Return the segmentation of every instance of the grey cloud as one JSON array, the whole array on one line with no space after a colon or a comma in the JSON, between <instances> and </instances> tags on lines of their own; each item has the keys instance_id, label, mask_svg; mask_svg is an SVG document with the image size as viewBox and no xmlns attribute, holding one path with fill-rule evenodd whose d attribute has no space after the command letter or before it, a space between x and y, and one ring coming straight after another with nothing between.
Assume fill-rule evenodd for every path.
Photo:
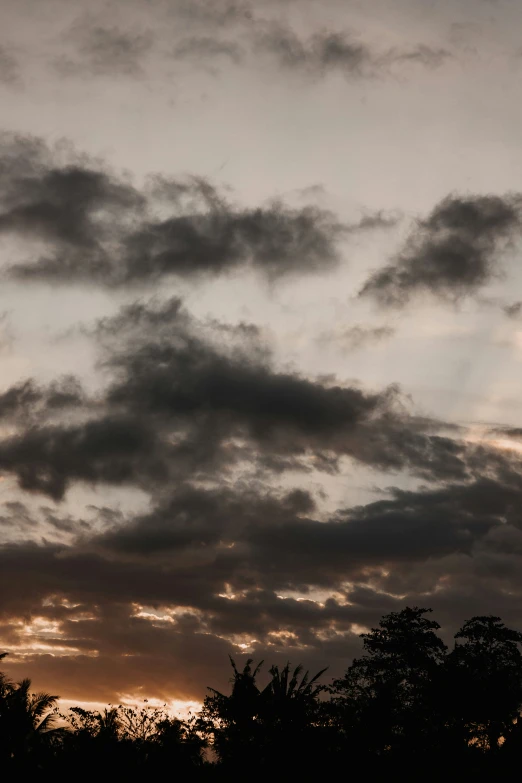
<instances>
[{"instance_id":1,"label":"grey cloud","mask_svg":"<svg viewBox=\"0 0 522 783\"><path fill-rule=\"evenodd\" d=\"M222 443L231 438L242 441L247 448L241 456L277 469L304 467L311 462L318 469L335 470L339 456L349 456L385 470L408 469L424 477L466 478L468 449L463 443L432 432L445 426L412 419L401 411L397 389L393 387L371 394L355 388L309 380L296 374L276 372L263 351L246 353L240 344L227 351L219 348L198 331L198 326L181 307L178 299L156 307L137 305L124 309L116 319L102 323L100 339L107 340L107 362L117 376L106 397L112 405L156 417L164 423L190 423L195 440L217 436ZM227 451L220 449L220 459L225 461Z\"/></svg>"},{"instance_id":2,"label":"grey cloud","mask_svg":"<svg viewBox=\"0 0 522 783\"><path fill-rule=\"evenodd\" d=\"M99 163L71 152L65 162L36 139L5 136L1 151L0 168L4 175L0 197L0 234L12 235L26 243L30 240L43 246L36 251L38 260L16 264L7 271L15 278L65 282L79 281L110 286L151 283L169 275L193 278L201 275L220 274L239 267L249 266L273 280L284 275L326 271L340 263L338 244L343 235L358 229L342 225L332 213L310 205L296 210L278 201L256 208L242 208L232 205L204 179L170 180L164 177L152 178L149 186L140 192L127 181L100 167ZM169 216L159 218L157 213L166 210Z\"/></svg>"},{"instance_id":3,"label":"grey cloud","mask_svg":"<svg viewBox=\"0 0 522 783\"><path fill-rule=\"evenodd\" d=\"M255 43L258 50L275 56L282 67L318 76L323 76L331 72L340 72L354 78L372 78L386 74L395 66L407 63L419 64L424 67L435 68L440 66L451 56L450 52L442 48L435 49L423 44L408 50L393 49L386 52L378 52L351 33L343 31L324 30L304 39L300 37L287 25L276 22L260 22L255 36Z\"/></svg>"},{"instance_id":4,"label":"grey cloud","mask_svg":"<svg viewBox=\"0 0 522 783\"><path fill-rule=\"evenodd\" d=\"M488 534L507 525L520 529L522 521L519 510L521 487L484 479L465 485L450 485L439 489L408 492L393 489L391 498L340 512L326 523L314 519L314 501L304 492L278 496L247 491L218 490L208 491L187 487L158 509L101 535L88 538L80 536L75 547L10 547L4 551L2 573L9 570L9 557L27 556L37 583L54 561L56 572L48 590L71 595L78 601L96 602L103 594L109 601L161 604L175 603L211 612L234 612L237 605L219 596L229 584L233 591L304 589L305 593L315 586L337 588L348 580L365 582L364 573L369 567L421 561L461 552L471 555L477 542L487 542ZM23 599L25 587L20 593L6 588L4 601ZM93 567L100 579L91 583L88 574ZM27 591L36 590L34 583Z\"/></svg>"},{"instance_id":5,"label":"grey cloud","mask_svg":"<svg viewBox=\"0 0 522 783\"><path fill-rule=\"evenodd\" d=\"M144 74L144 60L151 51L154 44L154 38L150 32L132 32L121 30L116 27L88 26L82 23L76 23L67 35L67 41L73 41L76 45L72 58L63 56L55 62L55 66L62 75L116 76L120 77L125 76L136 78Z\"/></svg>"},{"instance_id":6,"label":"grey cloud","mask_svg":"<svg viewBox=\"0 0 522 783\"><path fill-rule=\"evenodd\" d=\"M206 411L212 414L222 415L225 421L230 418L260 441L283 429L312 436L322 432L326 439L335 439L339 428L349 427L366 418L387 402L386 395L368 395L356 389L321 385L294 374L273 372L267 367L252 365L241 360L245 357L227 358L203 343L189 339L184 346L153 344L144 345L140 350L117 361L124 364L125 377L109 391L109 399L113 404L173 416L191 415Z\"/></svg>"},{"instance_id":7,"label":"grey cloud","mask_svg":"<svg viewBox=\"0 0 522 783\"><path fill-rule=\"evenodd\" d=\"M14 531L18 534L27 535L29 531L37 529L38 523L29 510L26 505L18 501L9 501L2 504L0 514L0 541L7 529Z\"/></svg>"},{"instance_id":8,"label":"grey cloud","mask_svg":"<svg viewBox=\"0 0 522 783\"><path fill-rule=\"evenodd\" d=\"M0 45L0 84L7 86L17 86L20 82L20 70L18 62L14 55L4 46Z\"/></svg>"},{"instance_id":9,"label":"grey cloud","mask_svg":"<svg viewBox=\"0 0 522 783\"><path fill-rule=\"evenodd\" d=\"M189 22L206 26L219 27L227 27L245 24L249 24L254 18L253 8L250 3L239 0L195 0L177 0L172 9L175 14L184 17Z\"/></svg>"},{"instance_id":10,"label":"grey cloud","mask_svg":"<svg viewBox=\"0 0 522 783\"><path fill-rule=\"evenodd\" d=\"M420 221L396 259L373 274L366 282L360 292L360 296L368 296L387 306L402 306L417 292L427 292L446 299L454 299L474 293L501 273L500 258L503 251L520 235L522 199L518 194L503 196L448 197L438 204L427 218Z\"/></svg>"},{"instance_id":11,"label":"grey cloud","mask_svg":"<svg viewBox=\"0 0 522 783\"><path fill-rule=\"evenodd\" d=\"M303 40L289 27L276 23L272 23L259 30L257 38L257 44L260 50L268 52L276 56L281 66L293 69L304 69L313 73L323 74L329 71L338 70L354 75L360 76L369 71L373 65L373 55L370 49L364 44L352 39L343 33L331 32L317 33L307 40Z\"/></svg>"},{"instance_id":12,"label":"grey cloud","mask_svg":"<svg viewBox=\"0 0 522 783\"><path fill-rule=\"evenodd\" d=\"M91 542L97 550L140 560L150 556L166 554L172 563L172 556L181 553L186 565L187 551L192 550L197 561L197 553L203 547L212 547L219 556L219 548L243 540L245 529L266 526L270 528L291 518L312 513L316 510L315 502L307 491L295 490L286 494L267 493L263 495L247 487L232 490L220 489L203 491L188 484L152 512L132 520L130 524L118 525Z\"/></svg>"},{"instance_id":13,"label":"grey cloud","mask_svg":"<svg viewBox=\"0 0 522 783\"><path fill-rule=\"evenodd\" d=\"M366 231L372 231L376 229L381 229L392 228L401 220L402 216L400 212L387 212L380 210L375 212L366 214L353 226L353 230Z\"/></svg>"},{"instance_id":14,"label":"grey cloud","mask_svg":"<svg viewBox=\"0 0 522 783\"><path fill-rule=\"evenodd\" d=\"M490 433L494 435L499 436L518 439L522 437L522 428L514 427L497 427L490 430Z\"/></svg>"},{"instance_id":15,"label":"grey cloud","mask_svg":"<svg viewBox=\"0 0 522 783\"><path fill-rule=\"evenodd\" d=\"M227 58L238 65L242 61L244 54L242 47L237 42L222 40L208 36L202 36L196 37L185 38L179 41L174 50L174 58L182 60L187 59L199 61L203 61L214 60L220 58Z\"/></svg>"},{"instance_id":16,"label":"grey cloud","mask_svg":"<svg viewBox=\"0 0 522 783\"><path fill-rule=\"evenodd\" d=\"M512 485L481 477L472 483L443 486L435 490L405 491L390 489L391 498L338 512L327 523L313 518L316 510L313 499L302 490L285 496L261 495L250 490L223 490L205 491L189 488L176 495L165 505L127 525L112 530L89 542L97 552L129 562L153 561L167 564L181 572L190 566L198 568L238 589L250 589L254 586L269 590L308 589L312 586L334 588L345 580L361 578L363 570L370 565L422 560L455 552L468 552L496 526L504 524L521 525L522 519L517 507L522 489L519 482ZM212 608L200 603L200 608Z\"/></svg>"},{"instance_id":17,"label":"grey cloud","mask_svg":"<svg viewBox=\"0 0 522 783\"><path fill-rule=\"evenodd\" d=\"M150 485L165 478L167 457L153 431L134 417L108 414L101 418L74 425L65 424L30 426L19 433L2 438L0 442L0 471L16 474L21 489L45 493L55 499L61 499L72 480L90 483L129 484L147 480Z\"/></svg>"},{"instance_id":18,"label":"grey cloud","mask_svg":"<svg viewBox=\"0 0 522 783\"><path fill-rule=\"evenodd\" d=\"M407 63L409 62L433 69L439 67L453 55L446 49L442 48L433 48L424 44L422 44L410 50L404 51L393 51L384 56L382 59L383 64Z\"/></svg>"},{"instance_id":19,"label":"grey cloud","mask_svg":"<svg viewBox=\"0 0 522 783\"><path fill-rule=\"evenodd\" d=\"M72 483L132 484L156 492L173 482L194 479L220 481L241 465L262 475L289 470L338 472L343 456L385 471L407 471L428 481L464 481L483 474L499 475L510 470L516 458L454 438L455 429L441 422L409 416L403 408L400 393L394 386L374 393L331 381L309 379L294 372L278 372L265 345L259 343L258 331L244 327L219 329L214 322L198 322L182 306L179 298L163 302L125 306L116 317L102 320L95 331L109 383L96 400L82 399L81 390L71 381L42 390L30 383L11 388L0 398L5 416L17 423L17 429L0 439L0 469L17 477L22 488L61 498ZM55 413L68 405L80 415L65 420Z\"/></svg>"},{"instance_id":20,"label":"grey cloud","mask_svg":"<svg viewBox=\"0 0 522 783\"><path fill-rule=\"evenodd\" d=\"M516 319L521 315L522 311L522 302L518 301L506 306L503 309L505 313L509 318Z\"/></svg>"},{"instance_id":21,"label":"grey cloud","mask_svg":"<svg viewBox=\"0 0 522 783\"><path fill-rule=\"evenodd\" d=\"M325 331L318 335L317 342L323 345L337 347L344 352L348 352L358 350L372 344L380 342L390 337L395 333L395 329L389 326L369 327L359 325L355 325L344 329Z\"/></svg>"},{"instance_id":22,"label":"grey cloud","mask_svg":"<svg viewBox=\"0 0 522 783\"><path fill-rule=\"evenodd\" d=\"M336 242L343 232L343 228L328 212L312 207L296 210L281 204L275 203L266 207L234 211L226 209L204 214L174 216L168 220L151 222L127 238L126 282L153 280L169 274L188 276L207 274L219 274L238 266L249 265L262 272L269 278L276 278L286 274L325 271L335 266L338 261Z\"/></svg>"},{"instance_id":23,"label":"grey cloud","mask_svg":"<svg viewBox=\"0 0 522 783\"><path fill-rule=\"evenodd\" d=\"M64 264L80 263L80 258L75 259L74 250L90 259L91 272L105 267L103 242L113 242L123 220L130 218L144 205L144 198L128 183L115 181L109 173L96 169L79 156L71 154L70 159L62 165L54 165L52 152L36 138L4 135L2 140L0 162L2 185L0 192L0 234L41 241L63 257Z\"/></svg>"},{"instance_id":24,"label":"grey cloud","mask_svg":"<svg viewBox=\"0 0 522 783\"><path fill-rule=\"evenodd\" d=\"M27 426L31 420L37 419L55 412L61 412L65 409L83 407L88 403L83 390L77 379L72 376L66 376L61 379L53 382L46 387L36 384L31 378L9 388L0 395L0 419L21 419L23 424Z\"/></svg>"},{"instance_id":25,"label":"grey cloud","mask_svg":"<svg viewBox=\"0 0 522 783\"><path fill-rule=\"evenodd\" d=\"M250 638L256 653L321 657L337 666L358 648L351 625L374 624L379 615L419 596L439 608L447 625L458 624L460 612L467 616L488 596L487 605L517 615L516 600L502 594L502 570L519 568L522 549L521 484L518 474L507 481L482 478L467 484L452 484L433 490L408 491L390 490L390 498L338 512L326 522L317 520L314 502L305 491L277 495L244 489L210 491L187 486L151 512L130 520L115 519L110 530L100 535L79 530L75 543L64 545L19 543L0 548L0 614L6 627L15 615L46 617L58 623L62 634L55 637L55 645L68 645L100 659L100 673L110 667L108 659L125 649L142 660L154 651L160 662L167 650L199 644L201 633L229 652L236 638ZM149 607L158 617L153 623L135 615L135 605ZM318 602L312 597L314 587L329 589L338 595ZM202 675L196 663L188 659L185 676ZM164 681L171 694L181 690L173 674ZM305 600L277 597L284 590L296 590ZM120 687L135 680L128 672L116 680ZM191 696L205 684L194 680ZM20 630L18 625L12 631L13 645ZM518 548L513 547L518 531Z\"/></svg>"}]
</instances>

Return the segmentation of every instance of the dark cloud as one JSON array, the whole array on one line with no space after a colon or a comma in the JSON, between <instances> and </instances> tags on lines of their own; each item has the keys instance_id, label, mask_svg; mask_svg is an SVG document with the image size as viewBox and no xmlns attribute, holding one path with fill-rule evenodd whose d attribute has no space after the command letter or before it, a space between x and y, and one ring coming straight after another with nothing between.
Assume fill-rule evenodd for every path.
<instances>
[{"instance_id":1,"label":"dark cloud","mask_svg":"<svg viewBox=\"0 0 522 783\"><path fill-rule=\"evenodd\" d=\"M273 470L314 467L321 470L336 471L339 457L348 456L385 470L407 469L425 477L467 477L469 469L467 459L469 448L463 443L437 433L445 426L413 419L402 410L398 390L392 387L376 393L369 393L354 387L311 380L294 373L276 371L266 351L241 344L244 334L240 329L240 343L219 347L182 308L178 299L152 307L139 304L122 310L118 318L101 323L99 337L106 345L108 366L117 376L106 396L110 404L143 416L155 417L164 426L190 427L186 442L190 449L201 454L196 445L203 439L208 447L220 444L214 460L224 465L228 459L247 459Z\"/></svg>"},{"instance_id":2,"label":"dark cloud","mask_svg":"<svg viewBox=\"0 0 522 783\"><path fill-rule=\"evenodd\" d=\"M402 216L399 212L386 212L382 210L377 211L377 212L365 214L354 226L354 230L364 231L365 230L372 231L376 229L381 229L392 228L401 220Z\"/></svg>"},{"instance_id":3,"label":"dark cloud","mask_svg":"<svg viewBox=\"0 0 522 783\"><path fill-rule=\"evenodd\" d=\"M238 25L249 24L254 18L252 4L239 0L195 0L177 0L173 7L175 14L185 18L190 23L199 23L205 26L220 27L229 27Z\"/></svg>"},{"instance_id":4,"label":"dark cloud","mask_svg":"<svg viewBox=\"0 0 522 783\"><path fill-rule=\"evenodd\" d=\"M36 384L31 378L9 388L0 395L0 419L18 419L26 426L32 421L48 416L55 412L63 412L64 409L84 407L88 402L81 386L77 379L72 376L66 376L61 379L53 382L46 387Z\"/></svg>"},{"instance_id":5,"label":"dark cloud","mask_svg":"<svg viewBox=\"0 0 522 783\"><path fill-rule=\"evenodd\" d=\"M234 592L261 588L268 591L295 590L306 591L314 587L336 588L346 580L361 579L367 567L442 556L455 552L468 552L496 526L505 524L520 526L522 519L518 507L522 486L519 480L510 482L481 478L469 483L448 485L433 490L407 491L390 489L391 497L362 506L340 511L326 521L317 520L314 500L304 491L295 491L287 495L264 494L245 489L204 491L189 487L151 513L104 534L86 544L102 555L129 563L155 562L173 567L179 575L187 568L202 569L206 576L222 593L227 583ZM200 596L199 609L212 609L212 603L204 604Z\"/></svg>"},{"instance_id":6,"label":"dark cloud","mask_svg":"<svg viewBox=\"0 0 522 783\"><path fill-rule=\"evenodd\" d=\"M10 269L10 274L16 278L66 282L77 281L106 285L147 284L169 275L188 277L222 273L247 265L272 279L285 275L325 271L339 263L338 241L347 233L358 231L358 226L344 226L329 212L310 205L296 210L278 201L256 208L234 207L204 179L173 180L162 177L152 178L147 188L141 193L127 181L100 167L99 162L88 160L70 151L65 162L36 139L5 136L1 151L0 168L3 178L0 194L0 234L15 236L26 244L31 240L42 247L35 252L38 260L19 263Z\"/></svg>"},{"instance_id":7,"label":"dark cloud","mask_svg":"<svg viewBox=\"0 0 522 783\"><path fill-rule=\"evenodd\" d=\"M54 65L62 75L107 76L128 77L137 78L144 75L144 61L152 49L155 40L150 32L129 32L116 27L88 26L77 22L67 34L67 41L76 44L73 57L60 57Z\"/></svg>"},{"instance_id":8,"label":"dark cloud","mask_svg":"<svg viewBox=\"0 0 522 783\"><path fill-rule=\"evenodd\" d=\"M0 398L0 408L18 427L0 439L0 470L15 475L23 489L45 493L58 500L72 483L132 484L155 492L177 480L223 481L236 467L266 475L292 470L338 473L345 457L384 471L405 471L429 481L465 481L482 474L497 474L509 468L509 458L492 448L481 447L455 438L455 426L409 415L395 386L374 393L332 380L311 379L292 371L279 372L257 331L243 324L221 328L214 321L198 322L184 308L178 298L166 302L138 303L124 307L117 316L100 321L95 333L101 348L108 384L95 400L82 399L82 390L70 379L42 390L30 382L8 389ZM69 405L76 416L62 417Z\"/></svg>"},{"instance_id":9,"label":"dark cloud","mask_svg":"<svg viewBox=\"0 0 522 783\"><path fill-rule=\"evenodd\" d=\"M420 561L456 552L471 553L476 542L481 540L495 526L506 524L520 525L522 519L518 509L521 487L519 480L511 485L483 478L469 484L445 486L439 489L416 492L392 490L392 498L375 502L365 506L338 512L336 519L324 525L311 520L291 521L274 530L269 526L260 527L253 538L259 545L259 564L265 556L276 567L277 553L291 551L296 573L300 571L301 584L328 584L328 580L341 581L348 578L360 578L365 569L374 565L384 566L411 560ZM264 549L270 547L270 554ZM278 565L282 569L282 559Z\"/></svg>"},{"instance_id":10,"label":"dark cloud","mask_svg":"<svg viewBox=\"0 0 522 783\"><path fill-rule=\"evenodd\" d=\"M353 34L344 31L324 30L305 38L300 37L290 26L277 22L258 22L255 43L258 51L270 54L276 57L281 67L306 73L312 76L323 76L332 72L339 72L354 78L370 78L385 75L395 66L408 63L418 64L424 67L435 68L443 64L451 55L447 50L440 48L436 49L422 44L408 50L394 49L383 53L377 51Z\"/></svg>"},{"instance_id":11,"label":"dark cloud","mask_svg":"<svg viewBox=\"0 0 522 783\"><path fill-rule=\"evenodd\" d=\"M286 274L325 271L335 266L338 261L336 242L343 232L343 227L326 211L313 207L294 209L277 202L265 207L235 211L227 207L193 215L176 215L166 220L149 222L126 240L126 282L148 281L170 274L185 276L222 273L239 266L248 265L260 271L269 278L276 278Z\"/></svg>"},{"instance_id":12,"label":"dark cloud","mask_svg":"<svg viewBox=\"0 0 522 783\"><path fill-rule=\"evenodd\" d=\"M490 430L491 434L504 437L517 439L522 437L522 428L514 427L498 427Z\"/></svg>"},{"instance_id":13,"label":"dark cloud","mask_svg":"<svg viewBox=\"0 0 522 783\"><path fill-rule=\"evenodd\" d=\"M521 201L520 195L508 195L504 197L490 196L462 197L450 196L439 203L425 220L419 221L402 251L394 261L374 273L363 286L360 295L373 297L382 305L402 306L417 292L428 292L445 299L456 299L462 296L474 293L500 273L499 256L520 233Z\"/></svg>"},{"instance_id":14,"label":"dark cloud","mask_svg":"<svg viewBox=\"0 0 522 783\"><path fill-rule=\"evenodd\" d=\"M173 53L174 57L181 60L188 59L194 61L204 61L215 60L221 58L230 59L233 63L238 64L242 61L244 54L242 47L237 43L233 41L222 40L208 36L203 36L199 37L192 37L181 39L176 46Z\"/></svg>"},{"instance_id":15,"label":"dark cloud","mask_svg":"<svg viewBox=\"0 0 522 783\"><path fill-rule=\"evenodd\" d=\"M390 52L382 58L383 64L392 64L408 63L419 64L425 67L434 69L441 66L446 61L453 56L447 49L441 48L433 48L424 44L421 44L414 48L406 51L395 50Z\"/></svg>"},{"instance_id":16,"label":"dark cloud","mask_svg":"<svg viewBox=\"0 0 522 783\"><path fill-rule=\"evenodd\" d=\"M290 373L278 373L270 367L265 346L256 346L258 334L242 324L235 330L218 330L213 322L207 330L229 341L219 348L176 299L150 307L140 304L125 307L117 317L100 322L97 333L105 352L105 366L114 379L97 401L83 401L84 421L53 420L53 410L81 404L82 390L70 379L42 390L30 381L7 390L0 398L0 412L19 423L18 431L0 439L0 470L15 474L24 489L46 493L58 499L72 482L123 484L130 483L151 487L190 475L216 478L242 461L269 466L264 457L280 457L279 470L301 466L311 460L328 469L330 463L321 452L332 451L333 460L347 449L342 441L359 423L388 408L393 393L369 394L354 388L324 385Z\"/></svg>"},{"instance_id":17,"label":"dark cloud","mask_svg":"<svg viewBox=\"0 0 522 783\"><path fill-rule=\"evenodd\" d=\"M214 560L223 554L232 566L237 559L234 553L225 552L228 544L245 542L245 530L261 527L271 528L302 515L313 513L316 509L315 502L308 492L297 490L279 496L274 493L261 494L256 490L238 486L236 490L222 489L204 491L189 485L170 498L165 504L127 524L114 527L91 543L96 550L138 560L152 556L166 556L172 564L172 556L180 555L186 564L191 552L196 560L201 560L202 548L206 548L202 558L208 562L208 555L212 552Z\"/></svg>"},{"instance_id":18,"label":"dark cloud","mask_svg":"<svg viewBox=\"0 0 522 783\"><path fill-rule=\"evenodd\" d=\"M183 316L170 338L144 342L128 351L126 347L108 360L122 375L109 391L108 398L112 404L123 405L129 410L137 410L175 417L204 415L219 416L249 433L258 440L268 439L287 429L291 434L303 433L305 437L323 433L326 440L336 438L339 428L350 427L388 404L388 394L366 394L358 389L329 386L308 380L296 374L275 372L269 366L252 362L239 350L228 355L184 328ZM130 307L122 316L143 321L144 313ZM172 305L168 304L164 314L172 311ZM179 318L176 311L173 327Z\"/></svg>"},{"instance_id":19,"label":"dark cloud","mask_svg":"<svg viewBox=\"0 0 522 783\"><path fill-rule=\"evenodd\" d=\"M323 74L333 70L338 70L352 75L361 76L373 66L373 55L370 49L364 44L350 38L345 33L331 32L318 33L306 40L302 40L291 28L277 23L267 24L264 29L259 31L257 42L259 48L276 56L281 66L293 69L304 69L313 73Z\"/></svg>"},{"instance_id":20,"label":"dark cloud","mask_svg":"<svg viewBox=\"0 0 522 783\"><path fill-rule=\"evenodd\" d=\"M0 472L13 473L17 477L21 489L43 493L60 500L71 482L80 481L92 484L139 484L144 481L153 486L157 481L166 480L166 463L168 456L162 449L156 434L151 428L132 417L123 415L113 415L109 413L101 418L74 425L36 425L27 427L20 432L3 438L0 442Z\"/></svg>"},{"instance_id":21,"label":"dark cloud","mask_svg":"<svg viewBox=\"0 0 522 783\"><path fill-rule=\"evenodd\" d=\"M522 302L518 301L506 306L503 309L505 313L509 318L516 319L521 315L522 311Z\"/></svg>"},{"instance_id":22,"label":"dark cloud","mask_svg":"<svg viewBox=\"0 0 522 783\"><path fill-rule=\"evenodd\" d=\"M55 163L53 153L38 139L5 134L2 139L0 162L2 181L0 192L0 234L43 243L42 257L40 263L42 268L56 268L63 264L62 276L66 277L66 269L72 273L76 265L81 265L82 259L89 265L89 273L96 275L106 270L108 263L105 246L117 240L124 223L144 207L144 199L129 183L115 180L109 173L95 168L94 164L69 151L66 157L70 159L61 165Z\"/></svg>"},{"instance_id":23,"label":"dark cloud","mask_svg":"<svg viewBox=\"0 0 522 783\"><path fill-rule=\"evenodd\" d=\"M395 333L395 329L389 326L369 327L359 325L355 325L339 330L332 330L323 332L316 338L319 343L326 346L330 345L339 349L343 352L351 352L385 340L391 337Z\"/></svg>"},{"instance_id":24,"label":"dark cloud","mask_svg":"<svg viewBox=\"0 0 522 783\"><path fill-rule=\"evenodd\" d=\"M29 531L35 531L38 526L38 522L27 507L27 506L19 501L9 501L2 504L0 514L0 543L4 543L3 539L7 531L16 531L18 534L27 535Z\"/></svg>"},{"instance_id":25,"label":"dark cloud","mask_svg":"<svg viewBox=\"0 0 522 783\"><path fill-rule=\"evenodd\" d=\"M150 696L200 698L206 685L227 676L225 656L243 642L259 657L296 659L342 669L358 649L357 632L361 625L374 625L382 613L422 599L436 608L447 630L487 605L508 618L519 617L522 530L520 473L502 479L482 478L469 482L416 491L390 490L388 497L361 507L342 509L328 519L318 520L315 503L307 492L279 493L244 488L209 490L185 485L150 512L131 519L113 518L109 530L101 534L78 528L77 540L66 545L22 542L0 548L0 619L3 640L26 651L26 659L14 658L12 672L30 664L36 676L58 677L45 652L67 648L71 654L61 661L76 672L80 661L96 661L97 679L89 698L112 699L133 691L141 681ZM67 675L61 681L64 695L76 699L85 685L82 679L74 685ZM128 668L124 658L120 674L109 684L114 660L123 651L137 662ZM158 680L143 673L143 664L150 659L166 670ZM22 614L27 624L37 617L39 626L27 635L17 617ZM191 652L195 657L183 657L183 683L171 664ZM328 590L330 597L317 597L316 589Z\"/></svg>"}]
</instances>

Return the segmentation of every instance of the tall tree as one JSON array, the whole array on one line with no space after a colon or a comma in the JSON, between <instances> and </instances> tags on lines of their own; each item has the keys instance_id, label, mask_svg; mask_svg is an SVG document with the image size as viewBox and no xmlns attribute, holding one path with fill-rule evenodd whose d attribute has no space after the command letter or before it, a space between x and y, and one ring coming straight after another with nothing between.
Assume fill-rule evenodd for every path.
<instances>
[{"instance_id":1,"label":"tall tree","mask_svg":"<svg viewBox=\"0 0 522 783\"><path fill-rule=\"evenodd\" d=\"M248 659L242 671L238 669L234 660L229 655L234 674L231 680L232 690L228 696L210 687L210 694L205 698L199 724L202 731L212 739L213 748L222 762L239 767L248 763L255 753L260 733L259 728L259 715L261 707L260 694L256 679L263 662L252 668L253 659Z\"/></svg>"},{"instance_id":2,"label":"tall tree","mask_svg":"<svg viewBox=\"0 0 522 783\"><path fill-rule=\"evenodd\" d=\"M441 665L445 659L446 647L436 633L440 627L438 623L424 616L432 610L407 606L404 610L384 616L378 626L361 635L365 654L349 666L344 677L334 681L331 691L341 733L353 747L377 754L407 750L411 753L432 742L433 713L436 706L436 683Z\"/></svg>"},{"instance_id":3,"label":"tall tree","mask_svg":"<svg viewBox=\"0 0 522 783\"><path fill-rule=\"evenodd\" d=\"M476 616L465 623L455 636L456 644L447 661L447 671L449 719L462 742L476 744L487 750L498 751L501 738L505 741L513 731L522 703L522 655L520 648L522 633L506 627L498 616Z\"/></svg>"}]
</instances>

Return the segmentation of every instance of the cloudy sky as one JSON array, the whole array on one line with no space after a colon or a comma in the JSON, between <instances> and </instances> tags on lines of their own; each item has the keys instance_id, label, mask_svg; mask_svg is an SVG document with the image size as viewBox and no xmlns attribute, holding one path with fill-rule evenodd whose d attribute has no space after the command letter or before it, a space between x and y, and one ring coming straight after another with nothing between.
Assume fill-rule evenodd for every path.
<instances>
[{"instance_id":1,"label":"cloudy sky","mask_svg":"<svg viewBox=\"0 0 522 783\"><path fill-rule=\"evenodd\" d=\"M522 628L522 200L521 5L513 0L264 0L250 4L238 0L0 0L0 275L0 647L10 652L6 670L68 700L96 703L150 697L177 703L202 700L207 685L226 686L229 654L342 671L360 648L358 636L384 613L410 605L432 606L447 635L474 614L493 613Z\"/></svg>"}]
</instances>

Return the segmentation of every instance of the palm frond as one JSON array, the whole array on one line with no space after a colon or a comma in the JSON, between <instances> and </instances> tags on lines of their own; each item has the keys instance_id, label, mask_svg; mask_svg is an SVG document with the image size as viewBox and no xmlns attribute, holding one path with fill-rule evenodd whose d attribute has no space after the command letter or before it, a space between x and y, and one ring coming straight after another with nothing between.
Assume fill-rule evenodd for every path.
<instances>
[{"instance_id":1,"label":"palm frond","mask_svg":"<svg viewBox=\"0 0 522 783\"><path fill-rule=\"evenodd\" d=\"M318 680L328 669L329 667L327 666L314 675L314 676L310 681L308 685L308 687L312 686L312 684Z\"/></svg>"},{"instance_id":2,"label":"palm frond","mask_svg":"<svg viewBox=\"0 0 522 783\"><path fill-rule=\"evenodd\" d=\"M57 730L53 725L57 719L57 715L53 712L49 712L35 728L38 733L43 734L43 733L48 734Z\"/></svg>"},{"instance_id":3,"label":"palm frond","mask_svg":"<svg viewBox=\"0 0 522 783\"><path fill-rule=\"evenodd\" d=\"M45 693L37 693L32 696L29 703L30 711L34 718L40 718L47 711L53 708L58 700L58 696Z\"/></svg>"},{"instance_id":4,"label":"palm frond","mask_svg":"<svg viewBox=\"0 0 522 783\"><path fill-rule=\"evenodd\" d=\"M254 670L252 677L255 678L260 670L264 663L264 660L261 660Z\"/></svg>"}]
</instances>

